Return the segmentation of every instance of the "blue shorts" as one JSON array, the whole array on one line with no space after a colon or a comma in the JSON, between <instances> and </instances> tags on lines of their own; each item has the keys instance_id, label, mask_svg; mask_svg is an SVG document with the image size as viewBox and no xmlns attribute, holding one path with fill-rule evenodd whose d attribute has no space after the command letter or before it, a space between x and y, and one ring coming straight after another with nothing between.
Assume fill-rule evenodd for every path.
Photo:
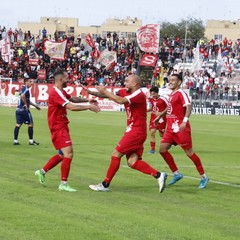
<instances>
[{"instance_id":1,"label":"blue shorts","mask_svg":"<svg viewBox=\"0 0 240 240\"><path fill-rule=\"evenodd\" d=\"M21 109L17 108L16 113L16 123L19 124L33 124L33 119L30 111L28 110L27 112L25 109Z\"/></svg>"}]
</instances>

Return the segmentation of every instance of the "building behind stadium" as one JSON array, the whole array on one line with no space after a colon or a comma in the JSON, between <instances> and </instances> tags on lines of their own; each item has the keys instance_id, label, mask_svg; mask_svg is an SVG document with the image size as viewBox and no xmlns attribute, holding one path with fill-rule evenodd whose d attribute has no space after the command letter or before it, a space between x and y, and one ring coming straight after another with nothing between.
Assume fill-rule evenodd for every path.
<instances>
[{"instance_id":1,"label":"building behind stadium","mask_svg":"<svg viewBox=\"0 0 240 240\"><path fill-rule=\"evenodd\" d=\"M54 38L54 34L57 30L60 38L63 35L73 35L77 38L80 34L84 38L86 33L90 33L95 39L99 35L103 36L107 36L107 32L116 32L119 37L125 37L123 38L131 37L135 39L136 31L142 24L142 20L135 18L128 17L125 19L119 19L115 18L111 19L108 19L101 25L79 26L79 19L77 18L48 17L41 17L40 21L39 23L33 22L18 22L18 29L22 28L22 32L30 30L31 34L35 36L42 34L42 30L45 26L49 38Z\"/></svg>"}]
</instances>

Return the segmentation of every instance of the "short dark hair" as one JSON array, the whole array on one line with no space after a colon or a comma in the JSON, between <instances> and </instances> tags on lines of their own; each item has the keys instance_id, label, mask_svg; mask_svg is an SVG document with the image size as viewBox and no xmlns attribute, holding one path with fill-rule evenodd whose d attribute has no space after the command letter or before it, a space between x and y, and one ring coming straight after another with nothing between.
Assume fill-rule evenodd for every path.
<instances>
[{"instance_id":1,"label":"short dark hair","mask_svg":"<svg viewBox=\"0 0 240 240\"><path fill-rule=\"evenodd\" d=\"M32 79L29 78L24 78L24 84Z\"/></svg>"},{"instance_id":2,"label":"short dark hair","mask_svg":"<svg viewBox=\"0 0 240 240\"><path fill-rule=\"evenodd\" d=\"M153 86L150 88L150 92L159 93L159 88L157 86Z\"/></svg>"},{"instance_id":3,"label":"short dark hair","mask_svg":"<svg viewBox=\"0 0 240 240\"><path fill-rule=\"evenodd\" d=\"M174 76L178 78L179 81L180 79L181 83L183 81L182 76L182 74L173 74L170 76Z\"/></svg>"},{"instance_id":4,"label":"short dark hair","mask_svg":"<svg viewBox=\"0 0 240 240\"><path fill-rule=\"evenodd\" d=\"M55 72L54 73L54 77L57 75L64 75L65 70L63 69L57 68Z\"/></svg>"},{"instance_id":5,"label":"short dark hair","mask_svg":"<svg viewBox=\"0 0 240 240\"><path fill-rule=\"evenodd\" d=\"M57 78L59 75L62 75L63 77L65 70L59 68L59 69L56 70L54 74L54 78L55 82Z\"/></svg>"}]
</instances>

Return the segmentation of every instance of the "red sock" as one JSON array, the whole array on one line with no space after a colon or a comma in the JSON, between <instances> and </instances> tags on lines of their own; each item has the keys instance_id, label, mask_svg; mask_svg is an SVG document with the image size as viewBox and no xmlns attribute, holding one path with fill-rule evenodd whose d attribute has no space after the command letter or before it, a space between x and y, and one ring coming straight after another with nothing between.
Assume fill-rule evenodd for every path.
<instances>
[{"instance_id":1,"label":"red sock","mask_svg":"<svg viewBox=\"0 0 240 240\"><path fill-rule=\"evenodd\" d=\"M200 175L204 174L204 170L200 159L196 154L195 152L191 157L189 157L193 162L196 167L198 172L199 172Z\"/></svg>"},{"instance_id":2,"label":"red sock","mask_svg":"<svg viewBox=\"0 0 240 240\"><path fill-rule=\"evenodd\" d=\"M54 156L48 160L48 161L43 168L44 171L47 172L54 167L60 162L62 161L62 157L58 154Z\"/></svg>"},{"instance_id":3,"label":"red sock","mask_svg":"<svg viewBox=\"0 0 240 240\"><path fill-rule=\"evenodd\" d=\"M168 165L172 172L174 172L178 170L178 169L171 154L167 151L163 153L160 153L164 159L165 161Z\"/></svg>"},{"instance_id":4,"label":"red sock","mask_svg":"<svg viewBox=\"0 0 240 240\"><path fill-rule=\"evenodd\" d=\"M151 151L152 150L154 150L155 152L155 147L156 143L154 142L150 142Z\"/></svg>"},{"instance_id":5,"label":"red sock","mask_svg":"<svg viewBox=\"0 0 240 240\"><path fill-rule=\"evenodd\" d=\"M62 161L61 168L61 180L63 181L67 181L69 175L71 162L73 160L70 158L66 158L64 157Z\"/></svg>"},{"instance_id":6,"label":"red sock","mask_svg":"<svg viewBox=\"0 0 240 240\"><path fill-rule=\"evenodd\" d=\"M141 172L145 174L152 175L152 176L156 176L156 175L158 171L152 168L149 164L142 160L137 160L132 166L132 168Z\"/></svg>"},{"instance_id":7,"label":"red sock","mask_svg":"<svg viewBox=\"0 0 240 240\"><path fill-rule=\"evenodd\" d=\"M120 166L120 164L121 158L120 158L113 156L111 158L111 162L107 172L106 176L104 180L105 182L110 184L111 181L114 176L118 170Z\"/></svg>"}]
</instances>

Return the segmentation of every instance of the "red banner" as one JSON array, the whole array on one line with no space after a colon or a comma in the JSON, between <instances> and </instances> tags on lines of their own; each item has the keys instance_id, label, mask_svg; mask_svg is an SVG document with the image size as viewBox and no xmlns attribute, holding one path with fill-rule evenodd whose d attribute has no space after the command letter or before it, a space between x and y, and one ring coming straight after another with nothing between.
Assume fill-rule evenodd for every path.
<instances>
[{"instance_id":1,"label":"red banner","mask_svg":"<svg viewBox=\"0 0 240 240\"><path fill-rule=\"evenodd\" d=\"M46 70L44 69L40 69L40 71L39 69L37 73L38 77L37 76L38 80L46 80Z\"/></svg>"},{"instance_id":2,"label":"red banner","mask_svg":"<svg viewBox=\"0 0 240 240\"><path fill-rule=\"evenodd\" d=\"M141 59L140 63L139 64L140 66L155 67L156 63L158 59L158 56L154 54L144 54Z\"/></svg>"}]
</instances>

